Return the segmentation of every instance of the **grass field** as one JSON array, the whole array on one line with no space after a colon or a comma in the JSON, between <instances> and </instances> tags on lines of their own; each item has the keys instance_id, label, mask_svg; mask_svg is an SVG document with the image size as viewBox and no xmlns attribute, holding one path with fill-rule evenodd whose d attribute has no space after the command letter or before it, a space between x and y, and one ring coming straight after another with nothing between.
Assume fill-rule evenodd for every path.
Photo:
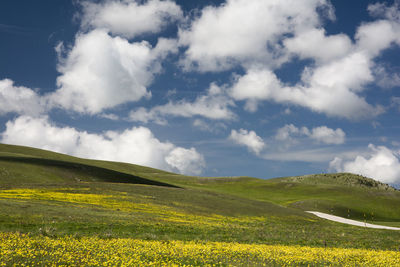
<instances>
[{"instance_id":1,"label":"grass field","mask_svg":"<svg viewBox=\"0 0 400 267\"><path fill-rule=\"evenodd\" d=\"M104 261L112 260L110 255L102 255L99 251L114 244L121 244L121 254L116 261L128 263L130 259L144 262L197 265L201 262L220 265L282 265L286 264L299 265L352 265L359 264L389 266L383 259L399 264L400 231L369 229L325 221L303 211L313 210L364 221L392 226L400 226L400 192L383 184L352 174L327 174L280 178L266 180L246 177L226 178L209 178L184 176L155 169L129 164L81 159L38 149L0 144L0 228L2 243L0 263L9 265L25 263L29 265L57 261L63 262L77 253L82 253L81 264L93 265L89 260ZM99 246L80 249L86 242L95 243ZM307 259L294 252L306 250ZM24 242L28 243L22 253L18 252ZM42 255L46 251L53 251L51 255ZM135 250L136 246L144 247L142 251Z\"/></svg>"},{"instance_id":2,"label":"grass field","mask_svg":"<svg viewBox=\"0 0 400 267\"><path fill-rule=\"evenodd\" d=\"M42 265L49 265L80 266L84 265L95 266L119 266L123 265L142 266L169 266L174 265L197 266L201 265L220 266L301 266L319 265L324 266L400 266L400 254L392 251L374 251L362 249L351 249L335 248L331 249L293 246L245 244L236 243L193 241L151 241L121 238L115 239L102 239L95 237L74 238L66 237L56 239L47 237L35 237L19 234L0 234L1 247L0 256L9 264L23 264L27 266Z\"/></svg>"}]
</instances>

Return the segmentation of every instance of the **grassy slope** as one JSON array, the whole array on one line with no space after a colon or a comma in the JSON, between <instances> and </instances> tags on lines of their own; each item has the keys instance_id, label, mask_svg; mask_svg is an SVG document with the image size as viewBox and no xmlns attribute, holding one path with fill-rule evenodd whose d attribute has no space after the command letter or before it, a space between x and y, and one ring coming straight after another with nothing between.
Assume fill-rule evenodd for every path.
<instances>
[{"instance_id":1,"label":"grassy slope","mask_svg":"<svg viewBox=\"0 0 400 267\"><path fill-rule=\"evenodd\" d=\"M400 192L386 186L375 187L367 186L354 183L345 183L341 178L348 177L352 181L360 179L360 176L349 174L323 174L310 176L300 180L295 177L265 180L250 178L222 179L202 179L200 183L193 183L192 186L199 188L208 188L216 192L221 192L252 199L272 202L284 206L295 207L304 210L316 210L354 219L365 220L363 219L378 221L392 226L395 221L399 226L400 218ZM320 179L325 181L325 183L318 183ZM318 182L311 182L315 180Z\"/></svg>"},{"instance_id":2,"label":"grassy slope","mask_svg":"<svg viewBox=\"0 0 400 267\"><path fill-rule=\"evenodd\" d=\"M320 220L300 210L317 210L358 219L364 219L364 213L369 221L374 220L389 225L400 225L400 193L383 185L371 183L363 178L348 174L293 177L265 180L253 178L205 178L184 176L145 167L129 164L81 159L47 151L24 147L0 144L0 188L30 188L56 191L62 188L73 188L72 194L84 189L84 193L112 197L121 202L121 194L130 202L151 205L157 210L151 212L143 212L135 210L122 211L116 208L104 207L82 203L77 204L34 197L28 201L0 198L0 231L19 231L52 235L75 234L81 235L92 234L103 236L130 236L152 239L165 239L233 241L245 242L320 245L323 239L336 246L396 248L400 233L382 230L369 230ZM200 216L191 223L172 221L171 215L162 214L158 210L169 210L189 216ZM214 217L210 218L210 214L215 214L223 218L217 224ZM252 217L260 219L248 220Z\"/></svg>"}]
</instances>

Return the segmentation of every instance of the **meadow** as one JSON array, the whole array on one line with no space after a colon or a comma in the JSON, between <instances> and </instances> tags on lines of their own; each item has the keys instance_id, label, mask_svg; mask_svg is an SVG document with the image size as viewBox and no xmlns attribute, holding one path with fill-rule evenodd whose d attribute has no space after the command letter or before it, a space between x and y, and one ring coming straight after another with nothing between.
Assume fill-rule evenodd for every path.
<instances>
[{"instance_id":1,"label":"meadow","mask_svg":"<svg viewBox=\"0 0 400 267\"><path fill-rule=\"evenodd\" d=\"M369 229L327 221L304 212L309 209L360 220L392 226L400 226L400 192L388 186L363 177L350 174L326 174L280 178L265 180L247 177L215 178L189 177L131 164L86 160L37 149L16 146L0 145L0 264L5 266L14 265L79 265L96 266L131 265L159 265L274 266L305 266L338 265L393 266L400 265L400 231Z\"/></svg>"},{"instance_id":2,"label":"meadow","mask_svg":"<svg viewBox=\"0 0 400 267\"><path fill-rule=\"evenodd\" d=\"M33 237L22 234L0 234L0 256L3 266L15 264L29 266L41 265L78 266L192 266L206 265L215 266L305 266L315 265L332 266L400 266L400 254L392 251L374 251L362 249L352 249L334 248L330 249L295 246L269 245L262 245L219 242L189 241L151 241L121 238L105 239L94 237L75 238L71 237L66 237L55 239L47 237Z\"/></svg>"}]
</instances>

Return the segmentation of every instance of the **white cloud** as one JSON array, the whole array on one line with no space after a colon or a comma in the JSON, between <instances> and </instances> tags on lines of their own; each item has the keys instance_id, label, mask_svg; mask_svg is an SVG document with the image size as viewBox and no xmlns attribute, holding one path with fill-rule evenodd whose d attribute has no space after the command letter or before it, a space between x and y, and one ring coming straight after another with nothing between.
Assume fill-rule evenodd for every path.
<instances>
[{"instance_id":1,"label":"white cloud","mask_svg":"<svg viewBox=\"0 0 400 267\"><path fill-rule=\"evenodd\" d=\"M368 11L370 12L370 15L377 17L383 17L389 20L399 22L400 20L400 15L399 11L400 7L400 2L397 0L395 0L392 6L388 6L385 2L380 3L378 2L374 4L370 4L368 7Z\"/></svg>"},{"instance_id":2,"label":"white cloud","mask_svg":"<svg viewBox=\"0 0 400 267\"><path fill-rule=\"evenodd\" d=\"M246 104L245 109L254 113L257 109L257 105L258 101L273 98L273 94L278 92L282 86L280 82L272 71L265 69L249 69L245 75L236 77L235 83L230 90L231 96L236 100L246 100Z\"/></svg>"},{"instance_id":3,"label":"white cloud","mask_svg":"<svg viewBox=\"0 0 400 267\"><path fill-rule=\"evenodd\" d=\"M251 64L244 64L246 72L243 76L236 76L235 81L231 87L231 94L234 99L240 101L245 101L245 110L255 112L261 101L274 101L278 103L287 103L304 107L329 116L342 117L354 120L370 118L385 112L382 107L369 104L362 94L370 83L374 82L383 87L392 87L398 84L398 74L390 73L376 67L374 60L384 50L395 44L400 44L400 22L397 1L394 6L378 5L368 8L386 18L363 24L357 28L354 44L346 34L340 34L327 36L323 28L319 28L317 23L307 23L292 31L293 37L284 36L280 39L269 39L271 51L264 47L264 53L274 51L278 54L283 55L284 62L289 62L295 55L301 59L312 59L316 62L305 67L299 81L293 85L289 85L279 80L273 70L276 66L261 64L255 59L251 59ZM282 15L279 10L271 9L277 17ZM254 49L261 59L265 60L262 53L256 49ZM191 47L188 48L188 57L190 57ZM202 55L201 60L208 58ZM317 15L314 20L318 21ZM279 41L283 44L281 48Z\"/></svg>"},{"instance_id":4,"label":"white cloud","mask_svg":"<svg viewBox=\"0 0 400 267\"><path fill-rule=\"evenodd\" d=\"M283 39L284 35L294 33L318 26L320 23L317 9L323 9L327 10L328 17L333 18L332 9L328 1L322 0L296 0L284 1L274 0L270 1L260 0L229 0L224 4L217 7L208 6L202 10L201 16L195 19L188 29L180 29L179 36L180 44L188 47L183 64L188 69L194 68L203 71L218 71L228 69L237 64L252 65L256 62L273 66L280 65L285 58L279 41Z\"/></svg>"},{"instance_id":5,"label":"white cloud","mask_svg":"<svg viewBox=\"0 0 400 267\"><path fill-rule=\"evenodd\" d=\"M276 134L275 139L282 141L288 141L294 144L295 140L295 136L299 137L304 136L309 138L319 143L332 144L343 144L345 141L345 134L343 130L339 128L335 130L325 126L321 126L310 129L303 127L299 128L292 124L288 124L278 129Z\"/></svg>"},{"instance_id":6,"label":"white cloud","mask_svg":"<svg viewBox=\"0 0 400 267\"><path fill-rule=\"evenodd\" d=\"M372 70L374 66L373 58L399 38L399 23L387 6L369 7L376 13L383 13L386 19L363 24L357 30L354 45L347 35L341 34L327 36L321 25L320 9L326 9L329 18L334 19L333 10L328 0L266 1L229 0L219 7L208 6L203 9L200 16L194 19L189 28L179 28L179 45L187 47L183 61L187 69L195 68L201 71L217 71L227 69L240 63L247 72L242 76L237 76L230 92L232 99L245 102L245 110L255 112L260 102L266 100L301 106L329 116L343 117L353 120L377 116L384 111L382 107L369 104L362 95L367 84L374 82ZM75 46L61 63L59 69L62 74L58 79L59 90L51 98L57 105L67 109L94 114L126 102L135 101L152 95L147 88L161 68L159 61L171 51L177 52L177 42L161 39L155 49L145 42L131 43L124 39L109 36L105 29L98 29L87 34L78 35ZM142 23L145 29L158 31L162 24L182 16L180 8L174 2L153 0L140 5L136 2L122 1L113 2L107 1L97 4L84 2L83 25L106 28L116 34L134 35L141 31L132 26L125 28L131 18L141 20L143 13L155 18ZM222 95L210 102L208 96L200 96L193 103L183 100L156 106L149 110L142 108L134 110L130 116L132 120L145 122L152 121L161 124L166 124L165 116L201 116L212 119L225 119L233 116L227 106L233 105L233 101ZM272 70L291 60L293 56L315 59L315 64L304 68L300 81L290 87L278 79ZM383 38L376 38L378 32L382 32Z\"/></svg>"},{"instance_id":7,"label":"white cloud","mask_svg":"<svg viewBox=\"0 0 400 267\"><path fill-rule=\"evenodd\" d=\"M106 109L114 107L120 104L132 101L137 101L142 98L149 98L151 94L146 87L152 82L154 74L161 70L159 60L166 56L169 51L176 51L176 44L173 40L159 39L157 46L153 48L146 41L130 43L125 39L118 37L112 37L102 30L95 30L87 34L79 34L76 38L75 45L68 54L66 58L62 59L57 70L62 74L57 79L58 90L49 97L54 105L79 112L93 114L98 113Z\"/></svg>"},{"instance_id":8,"label":"white cloud","mask_svg":"<svg viewBox=\"0 0 400 267\"><path fill-rule=\"evenodd\" d=\"M393 5L389 6L385 3L377 3L369 5L368 9L371 15L382 19L380 19L368 23L364 23L358 28L355 36L357 49L363 51L369 55L371 59L380 55L382 51L396 45L400 45L400 1L395 1ZM375 73L376 83L383 88L389 88L399 86L400 82L400 78L399 74L383 67L383 65L375 65L374 71Z\"/></svg>"},{"instance_id":9,"label":"white cloud","mask_svg":"<svg viewBox=\"0 0 400 267\"><path fill-rule=\"evenodd\" d=\"M363 24L357 29L356 38L358 48L365 51L373 57L377 56L383 50L388 48L392 44L396 41L400 44L400 27L399 23L394 22L386 20L379 20L372 22Z\"/></svg>"},{"instance_id":10,"label":"white cloud","mask_svg":"<svg viewBox=\"0 0 400 267\"><path fill-rule=\"evenodd\" d=\"M309 135L309 131L308 128L305 127L299 128L292 124L288 124L278 129L276 135L275 134L275 139L282 141L292 140L293 135Z\"/></svg>"},{"instance_id":11,"label":"white cloud","mask_svg":"<svg viewBox=\"0 0 400 267\"><path fill-rule=\"evenodd\" d=\"M197 152L193 147L189 149L178 147L169 142L162 142L157 139L148 128L142 127L133 127L122 132L108 131L101 134L94 134L84 131L80 131L70 127L60 127L53 124L49 121L47 117L34 118L27 116L21 116L12 121L7 121L5 130L1 135L1 142L11 144L25 145L86 158L106 160L119 161L142 165L190 174L199 174L205 165L202 155Z\"/></svg>"},{"instance_id":12,"label":"white cloud","mask_svg":"<svg viewBox=\"0 0 400 267\"><path fill-rule=\"evenodd\" d=\"M44 99L40 96L33 90L29 88L21 86L15 86L13 81L9 79L0 80L0 116L8 113L27 114L34 115L38 115L42 113L46 110L46 103Z\"/></svg>"},{"instance_id":13,"label":"white cloud","mask_svg":"<svg viewBox=\"0 0 400 267\"><path fill-rule=\"evenodd\" d=\"M363 23L357 30L355 37L357 42L356 44L358 49L366 51L371 57L375 57L380 54L381 51L388 48L394 44L400 45L400 9L399 2L397 1L391 6L387 6L386 3L378 3L369 5L368 9L371 15L377 17L381 17L381 19L367 23Z\"/></svg>"},{"instance_id":14,"label":"white cloud","mask_svg":"<svg viewBox=\"0 0 400 267\"><path fill-rule=\"evenodd\" d=\"M356 156L353 160L344 160L340 157L336 157L335 159L330 162L330 169L340 172L349 172L369 177L385 183L397 184L400 183L400 169L399 152L391 150L384 146L375 146L371 144L367 147L369 147L370 151L369 155L365 157L361 155Z\"/></svg>"},{"instance_id":15,"label":"white cloud","mask_svg":"<svg viewBox=\"0 0 400 267\"><path fill-rule=\"evenodd\" d=\"M324 87L326 91L330 89L333 90L346 90L350 92L355 92L363 90L363 85L372 81L373 78L370 71L371 63L366 55L360 52L356 52L347 55L343 58L329 63L330 64L323 65L312 70L307 68L302 77L303 82L308 82L313 87Z\"/></svg>"},{"instance_id":16,"label":"white cloud","mask_svg":"<svg viewBox=\"0 0 400 267\"><path fill-rule=\"evenodd\" d=\"M374 80L371 71L371 63L367 55L361 52L357 52L314 68L305 67L300 82L294 86L286 86L280 81L272 71L264 68L250 68L245 75L237 78L231 89L231 95L236 100L244 100L251 103L252 111L254 111L255 103L265 100L272 100L279 103L289 103L302 106L317 112L324 113L330 116L343 117L350 119L356 119L374 117L382 112L382 108L372 106L366 102L364 98L357 94L364 90L364 85Z\"/></svg>"},{"instance_id":17,"label":"white cloud","mask_svg":"<svg viewBox=\"0 0 400 267\"><path fill-rule=\"evenodd\" d=\"M352 47L352 43L350 39L347 35L343 34L332 35L330 36L325 36L325 29L313 28L306 31L298 33L295 37L286 39L284 41L284 45L288 50L289 52L293 53L303 59L311 58L316 60L318 62L326 62L335 59L340 58L346 55L351 51Z\"/></svg>"},{"instance_id":18,"label":"white cloud","mask_svg":"<svg viewBox=\"0 0 400 267\"><path fill-rule=\"evenodd\" d=\"M380 87L388 89L389 88L400 87L400 73L392 72L387 70L384 66L379 65L374 68L374 73L376 80L376 82Z\"/></svg>"},{"instance_id":19,"label":"white cloud","mask_svg":"<svg viewBox=\"0 0 400 267\"><path fill-rule=\"evenodd\" d=\"M259 155L266 145L265 144L261 137L259 137L254 131L250 131L243 129L238 130L240 131L232 130L229 139L239 145L245 146L249 149L248 150L256 154L257 155Z\"/></svg>"},{"instance_id":20,"label":"white cloud","mask_svg":"<svg viewBox=\"0 0 400 267\"><path fill-rule=\"evenodd\" d=\"M173 1L168 1L150 0L138 5L138 1L121 0L116 1L104 1L100 3L94 3L86 1L82 3L83 9L82 26L85 28L103 28L108 30L115 35L121 35L128 38L132 38L138 35L146 33L158 33L170 22L180 20L183 16L181 8Z\"/></svg>"},{"instance_id":21,"label":"white cloud","mask_svg":"<svg viewBox=\"0 0 400 267\"><path fill-rule=\"evenodd\" d=\"M186 117L202 116L203 117L214 120L230 120L235 118L235 114L231 111L229 107L234 105L233 101L227 96L223 89L220 88L214 84L212 84L208 90L206 95L199 95L192 103L186 100L182 100L177 102L169 102L164 105L155 106L149 110L142 108L137 109L131 112L129 116L132 121L140 121L146 123L150 121L160 124L166 124L165 116Z\"/></svg>"},{"instance_id":22,"label":"white cloud","mask_svg":"<svg viewBox=\"0 0 400 267\"><path fill-rule=\"evenodd\" d=\"M190 175L199 175L202 171L205 166L205 162L203 156L197 152L194 148L186 149L181 147L177 147L171 151L165 159L169 165L183 173Z\"/></svg>"},{"instance_id":23,"label":"white cloud","mask_svg":"<svg viewBox=\"0 0 400 267\"><path fill-rule=\"evenodd\" d=\"M322 143L329 144L343 144L345 141L345 134L343 130L339 128L335 130L332 129L325 126L321 126L319 127L313 128L309 136L310 138Z\"/></svg>"}]
</instances>

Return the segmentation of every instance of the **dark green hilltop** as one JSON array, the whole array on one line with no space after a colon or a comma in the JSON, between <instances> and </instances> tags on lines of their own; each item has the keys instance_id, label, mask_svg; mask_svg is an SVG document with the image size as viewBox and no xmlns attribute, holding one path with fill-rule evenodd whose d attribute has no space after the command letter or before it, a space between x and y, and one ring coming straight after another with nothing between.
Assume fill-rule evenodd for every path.
<instances>
[{"instance_id":1,"label":"dark green hilltop","mask_svg":"<svg viewBox=\"0 0 400 267\"><path fill-rule=\"evenodd\" d=\"M400 245L400 231L370 229L337 223L318 218L304 211L318 211L370 223L400 227L400 191L369 178L347 173L324 174L268 179L245 177L202 177L186 176L147 167L124 163L84 159L28 147L0 144L0 232L18 232L56 237L65 235L82 236L95 235L101 237L129 237L154 240L187 240L299 245L364 248L398 250ZM69 196L89 197L109 201L110 205L101 205L51 197L56 192L68 192ZM129 206L138 208L126 209L111 205L123 200ZM184 220L184 216L198 218L199 224ZM29 197L18 193L31 188ZM150 207L159 207L153 214ZM14 192L11 198L9 192Z\"/></svg>"}]
</instances>

